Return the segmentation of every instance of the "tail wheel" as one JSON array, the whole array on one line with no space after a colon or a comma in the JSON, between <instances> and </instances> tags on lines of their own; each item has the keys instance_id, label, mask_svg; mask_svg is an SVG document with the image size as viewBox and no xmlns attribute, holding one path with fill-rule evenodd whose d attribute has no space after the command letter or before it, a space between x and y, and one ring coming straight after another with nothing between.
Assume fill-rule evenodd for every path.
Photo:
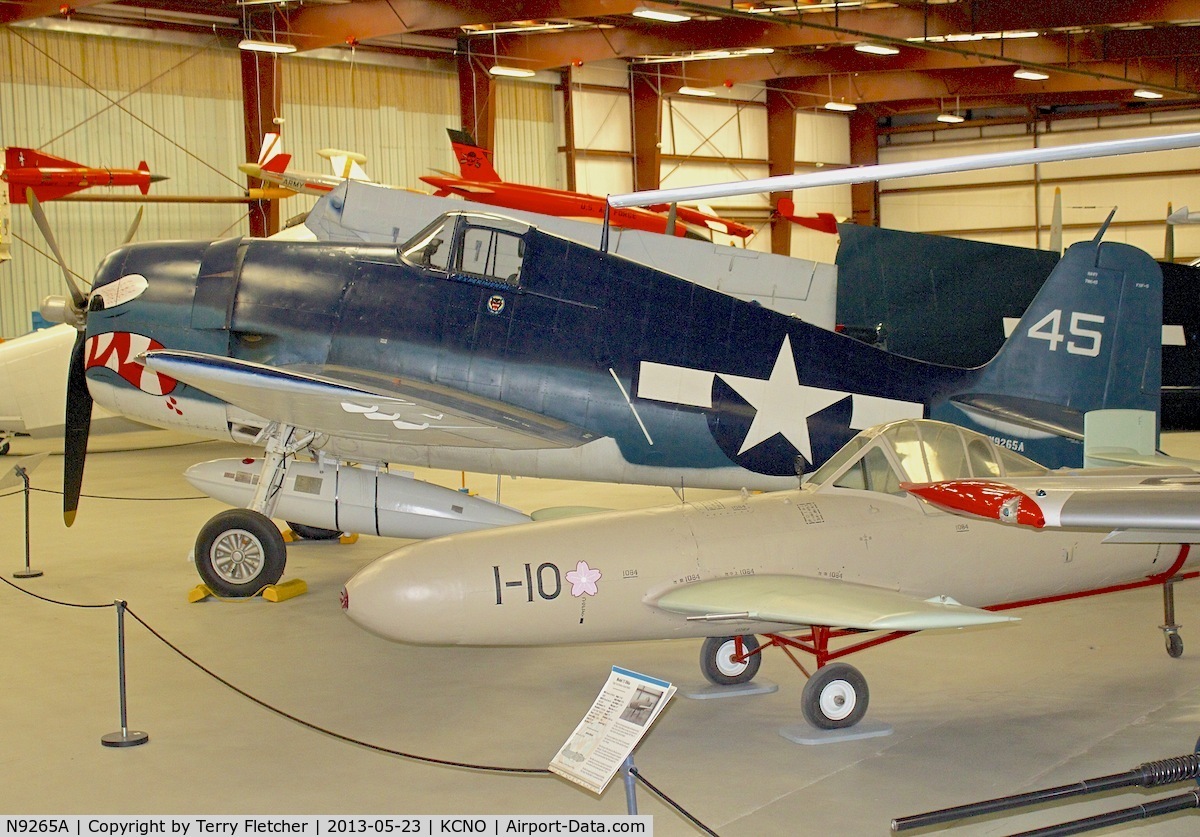
<instances>
[{"instance_id":1,"label":"tail wheel","mask_svg":"<svg viewBox=\"0 0 1200 837\"><path fill-rule=\"evenodd\" d=\"M720 686L737 685L749 682L756 676L761 665L761 655L756 653L760 646L756 637L751 635L741 637L746 658L737 660L736 637L711 637L704 640L700 656L700 666L705 677L712 683Z\"/></svg>"},{"instance_id":2,"label":"tail wheel","mask_svg":"<svg viewBox=\"0 0 1200 837\"><path fill-rule=\"evenodd\" d=\"M809 679L802 693L802 709L805 719L814 726L821 729L838 729L850 727L858 723L865 715L869 700L869 692L865 678L856 668L844 663L833 663L817 670Z\"/></svg>"},{"instance_id":3,"label":"tail wheel","mask_svg":"<svg viewBox=\"0 0 1200 837\"><path fill-rule=\"evenodd\" d=\"M276 583L282 576L286 563L286 548L281 532L270 519L260 513L244 509L230 509L215 516L202 527L197 537L194 554L197 573L216 595L232 598L243 598L255 595L264 587Z\"/></svg>"}]
</instances>

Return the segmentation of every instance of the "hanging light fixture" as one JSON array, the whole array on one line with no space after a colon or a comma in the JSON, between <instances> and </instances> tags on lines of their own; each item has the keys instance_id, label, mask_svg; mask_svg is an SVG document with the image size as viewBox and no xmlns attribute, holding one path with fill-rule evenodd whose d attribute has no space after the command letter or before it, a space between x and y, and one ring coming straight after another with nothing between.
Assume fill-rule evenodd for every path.
<instances>
[{"instance_id":1,"label":"hanging light fixture","mask_svg":"<svg viewBox=\"0 0 1200 837\"><path fill-rule=\"evenodd\" d=\"M633 10L632 15L636 17L663 22L677 23L691 20L691 16L681 12L656 8L645 5L640 5Z\"/></svg>"},{"instance_id":2,"label":"hanging light fixture","mask_svg":"<svg viewBox=\"0 0 1200 837\"><path fill-rule=\"evenodd\" d=\"M832 89L832 74L827 75L829 87L829 100L824 104L824 108L828 110L840 112L852 112L857 110L857 105L851 102L846 102L844 99L839 101L834 99ZM850 76L847 74L847 81L848 93L850 90Z\"/></svg>"},{"instance_id":3,"label":"hanging light fixture","mask_svg":"<svg viewBox=\"0 0 1200 837\"><path fill-rule=\"evenodd\" d=\"M947 111L943 106L941 112L937 115L936 120L943 123L956 124L965 121L965 117L959 115L959 99L956 95L956 105L953 112Z\"/></svg>"},{"instance_id":4,"label":"hanging light fixture","mask_svg":"<svg viewBox=\"0 0 1200 837\"><path fill-rule=\"evenodd\" d=\"M680 94L699 97L712 97L716 96L716 92L708 88L699 88L684 85L677 90Z\"/></svg>"},{"instance_id":5,"label":"hanging light fixture","mask_svg":"<svg viewBox=\"0 0 1200 837\"><path fill-rule=\"evenodd\" d=\"M488 71L490 75L497 76L520 78L527 78L535 75L535 71L527 69L495 64L490 67Z\"/></svg>"},{"instance_id":6,"label":"hanging light fixture","mask_svg":"<svg viewBox=\"0 0 1200 837\"><path fill-rule=\"evenodd\" d=\"M238 45L239 49L246 51L279 54L288 54L295 53L297 50L295 46L289 43L261 40L249 38L245 38L240 41Z\"/></svg>"},{"instance_id":7,"label":"hanging light fixture","mask_svg":"<svg viewBox=\"0 0 1200 837\"><path fill-rule=\"evenodd\" d=\"M854 49L859 52L868 54L879 55L894 55L899 53L899 49L889 45L866 42L860 42L855 44Z\"/></svg>"},{"instance_id":8,"label":"hanging light fixture","mask_svg":"<svg viewBox=\"0 0 1200 837\"><path fill-rule=\"evenodd\" d=\"M1045 80L1049 78L1048 74L1037 71L1024 68L1020 68L1013 73L1014 78L1026 80Z\"/></svg>"},{"instance_id":9,"label":"hanging light fixture","mask_svg":"<svg viewBox=\"0 0 1200 837\"><path fill-rule=\"evenodd\" d=\"M1139 98L1148 99L1161 99L1165 95L1160 92L1144 88L1140 88L1134 90L1132 95Z\"/></svg>"}]
</instances>

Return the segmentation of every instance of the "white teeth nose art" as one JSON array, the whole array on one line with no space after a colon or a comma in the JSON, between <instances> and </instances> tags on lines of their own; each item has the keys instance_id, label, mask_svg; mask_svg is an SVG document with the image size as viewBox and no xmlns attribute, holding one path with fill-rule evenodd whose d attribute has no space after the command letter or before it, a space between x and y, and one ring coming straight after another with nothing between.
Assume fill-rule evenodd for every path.
<instances>
[{"instance_id":1,"label":"white teeth nose art","mask_svg":"<svg viewBox=\"0 0 1200 837\"><path fill-rule=\"evenodd\" d=\"M149 351L165 348L162 344L146 336L127 332L112 332L88 338L85 368L102 367L112 370L131 385L148 394L159 396L168 394L176 388L178 382L170 377L147 369L135 359Z\"/></svg>"}]
</instances>

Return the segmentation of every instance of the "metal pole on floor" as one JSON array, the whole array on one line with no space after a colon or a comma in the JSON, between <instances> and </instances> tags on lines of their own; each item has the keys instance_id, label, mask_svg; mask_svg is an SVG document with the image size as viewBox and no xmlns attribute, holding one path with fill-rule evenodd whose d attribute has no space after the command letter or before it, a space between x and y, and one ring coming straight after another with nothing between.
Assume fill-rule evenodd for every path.
<instances>
[{"instance_id":1,"label":"metal pole on floor","mask_svg":"<svg viewBox=\"0 0 1200 837\"><path fill-rule=\"evenodd\" d=\"M128 729L127 717L125 669L125 651L124 618L126 602L118 600L114 603L117 611L118 633L119 692L120 731L103 735L101 741L102 745L108 747L128 747L140 745L146 743L149 737L147 732Z\"/></svg>"},{"instance_id":2,"label":"metal pole on floor","mask_svg":"<svg viewBox=\"0 0 1200 837\"><path fill-rule=\"evenodd\" d=\"M24 491L25 553L25 568L14 573L13 578L23 579L39 577L43 575L42 571L31 569L30 560L30 484L28 470L20 465L16 465L12 471L23 481Z\"/></svg>"}]
</instances>

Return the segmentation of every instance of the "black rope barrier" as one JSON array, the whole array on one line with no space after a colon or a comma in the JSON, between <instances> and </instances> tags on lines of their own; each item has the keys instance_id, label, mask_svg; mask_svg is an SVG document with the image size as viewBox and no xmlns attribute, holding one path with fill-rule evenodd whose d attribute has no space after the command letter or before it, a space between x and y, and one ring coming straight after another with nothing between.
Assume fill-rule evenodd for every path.
<instances>
[{"instance_id":1,"label":"black rope barrier","mask_svg":"<svg viewBox=\"0 0 1200 837\"><path fill-rule=\"evenodd\" d=\"M425 756L376 744L328 729L270 704L248 692L212 670L173 643L126 605L123 610L152 636L188 663L232 691L267 711L309 730L336 740L375 752L429 765L489 773L523 776L551 776L553 772L546 768L531 768L490 765ZM705 834L715 837L719 835L645 778L635 766L629 772L669 807ZM14 589L31 597L50 604L76 608L116 608L116 602L97 604L75 603L52 599L33 592L0 577L1 581Z\"/></svg>"}]
</instances>

